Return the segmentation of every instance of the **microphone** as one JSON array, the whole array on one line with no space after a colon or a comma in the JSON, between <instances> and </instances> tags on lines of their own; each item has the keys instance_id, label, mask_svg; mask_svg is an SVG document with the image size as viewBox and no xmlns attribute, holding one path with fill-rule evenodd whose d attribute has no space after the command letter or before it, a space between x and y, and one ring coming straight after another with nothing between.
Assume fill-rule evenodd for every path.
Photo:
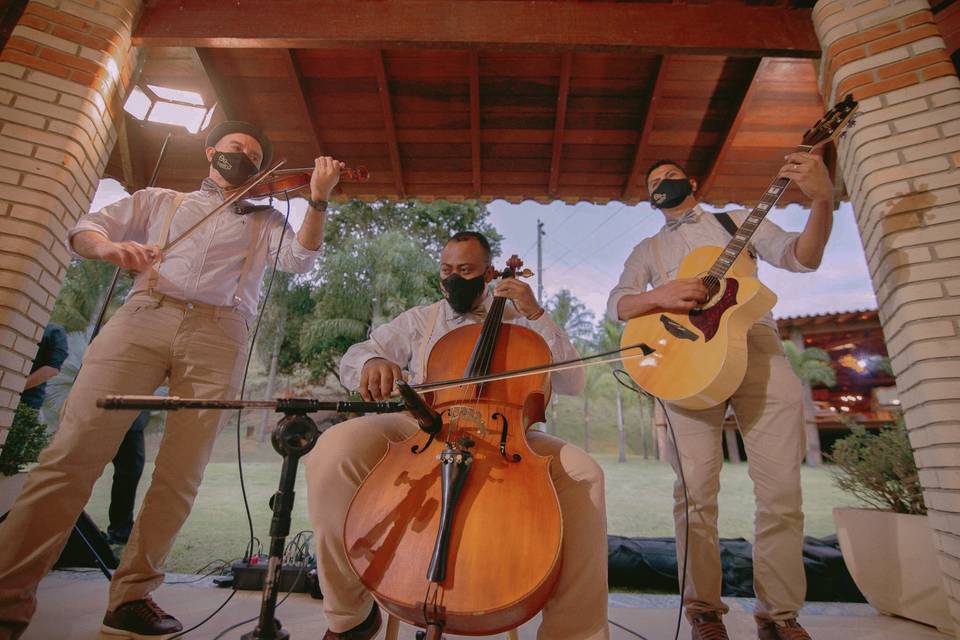
<instances>
[{"instance_id":1,"label":"microphone","mask_svg":"<svg viewBox=\"0 0 960 640\"><path fill-rule=\"evenodd\" d=\"M442 418L424 399L421 395L411 388L407 382L402 380L397 380L396 384L404 404L417 421L421 429L432 436L436 434L441 430L442 424Z\"/></svg>"}]
</instances>

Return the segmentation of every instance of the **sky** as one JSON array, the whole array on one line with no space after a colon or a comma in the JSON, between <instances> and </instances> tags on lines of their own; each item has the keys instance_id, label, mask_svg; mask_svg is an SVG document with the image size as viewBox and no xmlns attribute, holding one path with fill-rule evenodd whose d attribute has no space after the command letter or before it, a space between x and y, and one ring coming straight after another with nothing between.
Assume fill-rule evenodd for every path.
<instances>
[{"instance_id":1,"label":"sky","mask_svg":"<svg viewBox=\"0 0 960 640\"><path fill-rule=\"evenodd\" d=\"M538 219L544 221L543 272L545 300L563 288L568 289L599 318L604 312L608 293L616 284L627 256L639 241L657 231L663 225L663 214L644 203L630 207L616 202L603 205L583 203L568 206L560 201L545 205L529 201L516 205L500 200L489 203L490 221L504 237L502 244L503 258L516 252L530 269L536 270L536 227ZM773 315L782 317L876 308L876 302L851 205L844 201L834 215L834 226L820 270L809 274L789 273L760 262L760 279L779 296ZM788 231L801 231L809 212L796 205L773 210L767 217ZM118 181L108 179L101 182L90 210L95 210L126 195ZM291 211L291 225L299 229L306 208L305 200L293 200ZM527 280L536 292L536 276ZM726 210L741 208L731 204Z\"/></svg>"}]
</instances>

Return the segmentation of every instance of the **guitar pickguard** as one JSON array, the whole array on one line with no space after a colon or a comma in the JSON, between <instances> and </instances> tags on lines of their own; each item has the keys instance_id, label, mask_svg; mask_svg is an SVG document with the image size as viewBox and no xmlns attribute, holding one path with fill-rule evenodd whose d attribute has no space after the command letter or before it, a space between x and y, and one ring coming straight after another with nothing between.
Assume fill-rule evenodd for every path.
<instances>
[{"instance_id":1,"label":"guitar pickguard","mask_svg":"<svg viewBox=\"0 0 960 640\"><path fill-rule=\"evenodd\" d=\"M725 311L738 303L736 298L740 282L733 278L726 278L726 287L724 293L717 303L706 309L690 311L689 317L692 324L702 332L706 341L710 341L717 333L720 321Z\"/></svg>"}]
</instances>

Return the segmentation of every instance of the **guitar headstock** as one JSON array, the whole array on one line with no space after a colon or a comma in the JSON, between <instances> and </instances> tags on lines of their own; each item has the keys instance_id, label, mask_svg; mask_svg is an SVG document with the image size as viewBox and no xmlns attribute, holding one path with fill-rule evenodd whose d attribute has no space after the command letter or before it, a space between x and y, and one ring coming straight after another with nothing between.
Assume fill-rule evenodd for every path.
<instances>
[{"instance_id":1,"label":"guitar headstock","mask_svg":"<svg viewBox=\"0 0 960 640\"><path fill-rule=\"evenodd\" d=\"M853 124L853 119L858 107L858 102L854 100L852 94L848 94L843 101L839 102L829 111L812 127L806 131L803 137L803 144L811 148L821 145L842 135L845 127Z\"/></svg>"}]
</instances>

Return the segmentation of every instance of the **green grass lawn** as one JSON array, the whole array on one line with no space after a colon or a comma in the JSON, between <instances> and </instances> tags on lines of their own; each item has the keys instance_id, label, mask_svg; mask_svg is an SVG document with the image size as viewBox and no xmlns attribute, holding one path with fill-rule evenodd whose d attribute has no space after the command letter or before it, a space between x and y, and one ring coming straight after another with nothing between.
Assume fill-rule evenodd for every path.
<instances>
[{"instance_id":1,"label":"green grass lawn","mask_svg":"<svg viewBox=\"0 0 960 640\"><path fill-rule=\"evenodd\" d=\"M190 573L217 559L230 560L243 554L248 532L242 502L232 434L224 433L221 437L192 512L175 545L168 566L169 571ZM631 456L626 463L617 464L616 455L600 454L595 456L605 470L608 521L610 534L640 537L673 536L672 509L673 472L667 464ZM267 547L270 516L267 501L276 489L281 465L280 458L269 446L244 442L244 473L256 534ZM720 517L720 536L752 538L753 516L753 495L746 464L733 465L727 464L721 474ZM854 500L833 486L830 470L820 467L803 469L804 508L806 516L805 534L819 537L834 532L831 510L835 506L855 504ZM106 528L112 468L108 468L96 486L86 510L102 528ZM291 535L309 528L305 504L306 494L302 469L299 474ZM142 498L154 466L148 463L139 493ZM156 446L155 438L149 438L148 451Z\"/></svg>"}]
</instances>

